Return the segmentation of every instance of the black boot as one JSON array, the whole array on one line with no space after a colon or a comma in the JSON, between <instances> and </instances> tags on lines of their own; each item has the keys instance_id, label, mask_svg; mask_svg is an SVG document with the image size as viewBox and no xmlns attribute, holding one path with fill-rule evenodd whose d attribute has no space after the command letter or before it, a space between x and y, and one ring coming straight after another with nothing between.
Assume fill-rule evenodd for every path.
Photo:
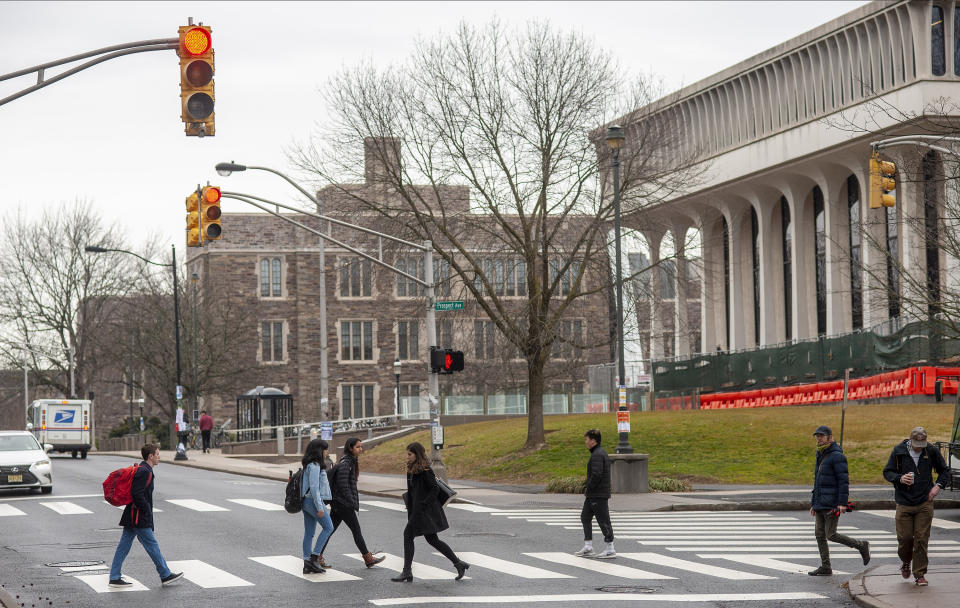
<instances>
[{"instance_id":1,"label":"black boot","mask_svg":"<svg viewBox=\"0 0 960 608\"><path fill-rule=\"evenodd\" d=\"M814 570L807 573L811 576L832 576L832 569L829 567L821 565L821 566Z\"/></svg>"},{"instance_id":2,"label":"black boot","mask_svg":"<svg viewBox=\"0 0 960 608\"><path fill-rule=\"evenodd\" d=\"M390 579L391 581L396 582L412 582L413 578L412 574L410 570L405 569L400 572L398 576Z\"/></svg>"},{"instance_id":3,"label":"black boot","mask_svg":"<svg viewBox=\"0 0 960 608\"><path fill-rule=\"evenodd\" d=\"M331 565L327 563L324 559L322 555L311 554L311 561L322 568L325 569L331 568Z\"/></svg>"},{"instance_id":4,"label":"black boot","mask_svg":"<svg viewBox=\"0 0 960 608\"><path fill-rule=\"evenodd\" d=\"M303 574L325 573L325 571L322 567L315 563L311 560L304 560L303 570Z\"/></svg>"},{"instance_id":5,"label":"black boot","mask_svg":"<svg viewBox=\"0 0 960 608\"><path fill-rule=\"evenodd\" d=\"M457 575L455 580L460 580L464 577L465 571L469 568L469 564L461 560L454 564L457 571Z\"/></svg>"}]
</instances>

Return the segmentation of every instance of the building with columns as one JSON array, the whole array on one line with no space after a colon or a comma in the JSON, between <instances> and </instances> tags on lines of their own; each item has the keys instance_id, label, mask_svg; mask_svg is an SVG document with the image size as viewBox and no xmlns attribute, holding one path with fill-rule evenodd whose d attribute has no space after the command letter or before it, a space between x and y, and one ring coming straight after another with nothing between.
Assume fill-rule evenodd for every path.
<instances>
[{"instance_id":1,"label":"building with columns","mask_svg":"<svg viewBox=\"0 0 960 608\"><path fill-rule=\"evenodd\" d=\"M663 310L650 316L652 358L694 355L690 332L690 309L681 299L687 243L697 239L702 266L699 352L747 349L855 331L905 316L938 312L941 298L956 286L957 258L941 246L958 198L950 177L957 175L954 155L915 145L886 148L882 156L897 164L896 206L870 209L868 196L871 142L898 135L954 135L960 118L960 2L909 0L897 2L872 2L705 79L635 113L643 120L666 120L678 128L680 152L697 155L705 171L697 185L624 221L645 234L651 262L661 259L663 238L681 246L669 246L676 263L677 303L668 310L676 318L666 324ZM624 119L629 146L630 130L643 127ZM664 346L671 338L665 327L675 327L672 347Z\"/></svg>"}]
</instances>

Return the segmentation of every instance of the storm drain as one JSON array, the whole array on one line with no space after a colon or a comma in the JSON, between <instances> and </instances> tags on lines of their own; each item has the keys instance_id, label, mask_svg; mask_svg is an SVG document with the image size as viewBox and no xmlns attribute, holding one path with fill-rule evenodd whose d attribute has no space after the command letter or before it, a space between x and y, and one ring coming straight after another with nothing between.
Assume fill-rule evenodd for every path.
<instances>
[{"instance_id":1,"label":"storm drain","mask_svg":"<svg viewBox=\"0 0 960 608\"><path fill-rule=\"evenodd\" d=\"M655 593L656 589L648 587L625 585L617 585L613 586L605 586L596 588L597 591L608 593L623 593L627 594L638 593Z\"/></svg>"}]
</instances>

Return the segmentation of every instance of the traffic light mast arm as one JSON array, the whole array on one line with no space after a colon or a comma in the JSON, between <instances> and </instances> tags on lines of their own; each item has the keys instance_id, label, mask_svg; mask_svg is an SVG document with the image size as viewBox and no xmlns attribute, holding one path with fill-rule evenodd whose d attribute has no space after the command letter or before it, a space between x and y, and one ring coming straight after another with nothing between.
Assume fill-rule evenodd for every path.
<instances>
[{"instance_id":1,"label":"traffic light mast arm","mask_svg":"<svg viewBox=\"0 0 960 608\"><path fill-rule=\"evenodd\" d=\"M0 76L0 81L6 80L36 72L38 76L36 85L31 86L0 100L0 106L20 98L88 68L113 58L142 52L162 50L177 50L179 42L178 38L163 38L165 39L146 40L111 46L56 60ZM48 79L43 78L46 69L98 55L103 55Z\"/></svg>"},{"instance_id":2,"label":"traffic light mast arm","mask_svg":"<svg viewBox=\"0 0 960 608\"><path fill-rule=\"evenodd\" d=\"M945 141L960 142L960 137L915 135L902 136L871 142L871 145L874 150L878 150L899 145L913 145L926 147L940 152L958 157L960 157L960 153L945 147L935 145L921 140Z\"/></svg>"}]
</instances>

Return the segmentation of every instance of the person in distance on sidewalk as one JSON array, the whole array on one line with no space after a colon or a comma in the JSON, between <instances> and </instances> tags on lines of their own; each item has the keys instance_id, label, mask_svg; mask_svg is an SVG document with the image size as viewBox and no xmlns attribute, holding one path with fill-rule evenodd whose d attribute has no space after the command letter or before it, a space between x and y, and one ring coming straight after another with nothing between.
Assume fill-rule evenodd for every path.
<instances>
[{"instance_id":1,"label":"person in distance on sidewalk","mask_svg":"<svg viewBox=\"0 0 960 608\"><path fill-rule=\"evenodd\" d=\"M334 533L343 521L352 532L354 541L364 560L366 567L370 568L384 560L385 556L374 556L367 548L361 529L357 513L360 509L357 482L359 474L358 458L363 453L362 442L358 437L347 438L341 459L328 474L333 498L331 505L331 517ZM318 561L321 565L325 563L322 556L325 549L326 543L321 549Z\"/></svg>"},{"instance_id":2,"label":"person in distance on sidewalk","mask_svg":"<svg viewBox=\"0 0 960 608\"><path fill-rule=\"evenodd\" d=\"M895 522L898 541L898 555L902 563L900 571L903 578L909 578L912 566L916 586L927 586L926 574L928 565L927 549L934 512L933 501L943 488L951 473L939 450L927 443L927 434L923 427L916 427L910 432L910 437L894 447L883 471L884 478L894 485L896 509ZM934 470L939 474L935 484L932 474Z\"/></svg>"},{"instance_id":3,"label":"person in distance on sidewalk","mask_svg":"<svg viewBox=\"0 0 960 608\"><path fill-rule=\"evenodd\" d=\"M461 580L469 565L458 558L451 548L436 535L449 527L438 493L439 489L435 474L430 467L424 448L420 443L415 442L407 445L407 490L404 500L407 508L408 522L403 532L404 548L404 562L403 569L397 577L390 578L395 582L412 582L413 578L411 570L414 554L414 538L423 535L427 542L453 563L457 573L455 580Z\"/></svg>"},{"instance_id":4,"label":"person in distance on sidewalk","mask_svg":"<svg viewBox=\"0 0 960 608\"><path fill-rule=\"evenodd\" d=\"M613 531L609 511L608 501L611 495L611 466L609 456L601 445L601 431L592 428L585 433L585 446L591 453L587 466L587 478L584 492L585 498L581 514L581 518L584 534L584 547L573 554L578 556L611 559L616 557ZM592 538L592 521L595 516L607 547L600 553L594 552Z\"/></svg>"},{"instance_id":5,"label":"person in distance on sidewalk","mask_svg":"<svg viewBox=\"0 0 960 608\"><path fill-rule=\"evenodd\" d=\"M840 447L833 439L832 431L829 427L821 425L813 432L817 442L814 486L812 491L810 515L816 518L815 531L821 562L818 568L807 573L812 576L832 576L832 568L830 559L828 541L836 542L858 550L865 566L870 562L869 541L860 541L838 533L837 528L840 515L848 510L849 480L847 461Z\"/></svg>"},{"instance_id":6,"label":"person in distance on sidewalk","mask_svg":"<svg viewBox=\"0 0 960 608\"><path fill-rule=\"evenodd\" d=\"M202 410L199 422L199 428L201 432L202 440L202 453L208 453L210 449L211 431L213 427L213 418L207 414L206 410Z\"/></svg>"},{"instance_id":7,"label":"person in distance on sidewalk","mask_svg":"<svg viewBox=\"0 0 960 608\"><path fill-rule=\"evenodd\" d=\"M124 528L112 562L108 585L112 588L128 588L133 584L123 579L121 571L123 563L132 545L133 539L137 538L153 561L160 577L162 586L173 584L182 577L183 573L172 573L165 562L154 534L154 524L152 511L154 482L153 469L159 464L159 445L147 444L140 449L143 459L132 479L131 488L132 502L125 506L119 525Z\"/></svg>"},{"instance_id":8,"label":"person in distance on sidewalk","mask_svg":"<svg viewBox=\"0 0 960 608\"><path fill-rule=\"evenodd\" d=\"M314 438L306 447L302 460L303 470L301 492L304 523L304 532L302 546L302 553L304 562L303 574L324 573L328 565L322 561L322 549L334 529L329 512L324 503L332 498L324 463L328 446L326 441ZM313 538L318 522L321 527L321 532L314 545ZM315 547L311 553L311 543Z\"/></svg>"}]
</instances>

